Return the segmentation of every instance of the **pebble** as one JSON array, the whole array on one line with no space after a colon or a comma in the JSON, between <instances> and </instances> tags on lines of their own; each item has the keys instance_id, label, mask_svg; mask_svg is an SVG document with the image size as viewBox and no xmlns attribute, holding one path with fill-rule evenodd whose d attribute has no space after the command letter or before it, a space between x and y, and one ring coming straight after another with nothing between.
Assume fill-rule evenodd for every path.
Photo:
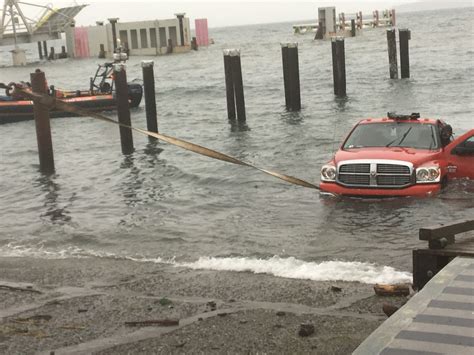
<instances>
[{"instance_id":1,"label":"pebble","mask_svg":"<svg viewBox=\"0 0 474 355\"><path fill-rule=\"evenodd\" d=\"M315 329L314 324L310 323L302 323L301 325L300 323L300 328L298 332L298 335L302 337L306 337L311 335L314 333Z\"/></svg>"}]
</instances>

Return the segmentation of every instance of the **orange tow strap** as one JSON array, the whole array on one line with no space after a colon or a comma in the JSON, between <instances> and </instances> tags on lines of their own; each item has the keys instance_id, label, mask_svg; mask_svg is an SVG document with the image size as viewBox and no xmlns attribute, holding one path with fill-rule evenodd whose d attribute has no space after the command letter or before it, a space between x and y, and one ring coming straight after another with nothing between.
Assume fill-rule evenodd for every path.
<instances>
[{"instance_id":1,"label":"orange tow strap","mask_svg":"<svg viewBox=\"0 0 474 355\"><path fill-rule=\"evenodd\" d=\"M292 184L314 189L319 190L319 186L298 178L261 168L252 164L202 146L176 138L159 133L152 132L142 129L129 126L113 120L101 114L89 111L71 104L47 95L22 90L24 94L31 98L32 100L48 107L62 110L68 112L75 113L82 116L95 118L110 123L115 124L158 139L182 148L204 156L223 161L252 168Z\"/></svg>"}]
</instances>

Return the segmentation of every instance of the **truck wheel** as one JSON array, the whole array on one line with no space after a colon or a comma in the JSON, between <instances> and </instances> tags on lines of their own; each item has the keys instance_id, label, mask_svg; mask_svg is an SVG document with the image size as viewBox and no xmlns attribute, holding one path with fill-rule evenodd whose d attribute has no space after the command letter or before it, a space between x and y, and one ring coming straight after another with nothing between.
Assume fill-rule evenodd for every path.
<instances>
[{"instance_id":1,"label":"truck wheel","mask_svg":"<svg viewBox=\"0 0 474 355\"><path fill-rule=\"evenodd\" d=\"M445 175L441 180L441 187L442 189L446 188L446 187L448 184L448 177Z\"/></svg>"}]
</instances>

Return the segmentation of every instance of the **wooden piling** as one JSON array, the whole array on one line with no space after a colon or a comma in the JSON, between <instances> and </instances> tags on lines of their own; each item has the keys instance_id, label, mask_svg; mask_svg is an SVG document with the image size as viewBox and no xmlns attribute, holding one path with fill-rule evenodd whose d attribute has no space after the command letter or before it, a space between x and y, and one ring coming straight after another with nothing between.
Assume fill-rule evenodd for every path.
<instances>
[{"instance_id":1,"label":"wooden piling","mask_svg":"<svg viewBox=\"0 0 474 355\"><path fill-rule=\"evenodd\" d=\"M298 47L297 43L289 43L287 44L282 44L282 54L283 72L284 80L285 98L285 102L287 110L292 110L297 111L301 109L300 84L299 73Z\"/></svg>"},{"instance_id":2,"label":"wooden piling","mask_svg":"<svg viewBox=\"0 0 474 355\"><path fill-rule=\"evenodd\" d=\"M234 50L230 52L230 57L232 72L232 78L234 86L235 100L237 114L237 118L238 122L242 124L246 122L246 118L245 105L243 83L241 65L241 61L240 50Z\"/></svg>"},{"instance_id":3,"label":"wooden piling","mask_svg":"<svg viewBox=\"0 0 474 355\"><path fill-rule=\"evenodd\" d=\"M387 32L388 55L389 61L389 66L390 78L393 79L398 79L398 65L397 60L396 37L396 30L394 29L388 29Z\"/></svg>"},{"instance_id":4,"label":"wooden piling","mask_svg":"<svg viewBox=\"0 0 474 355\"><path fill-rule=\"evenodd\" d=\"M282 55L283 79L284 83L285 103L286 108L289 109L290 105L290 89L289 84L288 63L288 46L287 44L283 44L281 45Z\"/></svg>"},{"instance_id":5,"label":"wooden piling","mask_svg":"<svg viewBox=\"0 0 474 355\"><path fill-rule=\"evenodd\" d=\"M400 57L401 78L410 78L409 52L409 41L411 38L411 33L409 29L399 29L399 35Z\"/></svg>"},{"instance_id":6,"label":"wooden piling","mask_svg":"<svg viewBox=\"0 0 474 355\"><path fill-rule=\"evenodd\" d=\"M40 167L40 171L47 174L51 174L55 172L54 159L54 155L51 134L50 121L49 108L34 100L34 115L36 130ZM47 87L45 73L38 70L34 73L29 74L33 92L43 94L47 94Z\"/></svg>"},{"instance_id":7,"label":"wooden piling","mask_svg":"<svg viewBox=\"0 0 474 355\"><path fill-rule=\"evenodd\" d=\"M115 81L118 118L119 122L126 125L131 126L131 122L129 104L129 100L128 87L126 73L126 67L124 63L117 63L113 65ZM120 126L120 134L122 153L125 154L131 154L134 150L132 132L130 128Z\"/></svg>"},{"instance_id":8,"label":"wooden piling","mask_svg":"<svg viewBox=\"0 0 474 355\"><path fill-rule=\"evenodd\" d=\"M43 41L43 53L45 58L48 59L48 52L47 45L47 41Z\"/></svg>"},{"instance_id":9,"label":"wooden piling","mask_svg":"<svg viewBox=\"0 0 474 355\"><path fill-rule=\"evenodd\" d=\"M333 80L334 94L337 95L338 95L339 90L338 89L337 72L337 68L336 49L336 39L332 37L331 42L332 59L333 75Z\"/></svg>"},{"instance_id":10,"label":"wooden piling","mask_svg":"<svg viewBox=\"0 0 474 355\"><path fill-rule=\"evenodd\" d=\"M232 76L232 65L230 55L230 51L225 49L224 54L224 70L225 74L226 92L227 111L229 120L236 120L235 102L235 98L233 81Z\"/></svg>"},{"instance_id":11,"label":"wooden piling","mask_svg":"<svg viewBox=\"0 0 474 355\"><path fill-rule=\"evenodd\" d=\"M332 39L331 43L332 47L333 76L334 88L334 92L336 96L341 97L346 97L346 83L345 60L345 56L344 37L337 37Z\"/></svg>"},{"instance_id":12,"label":"wooden piling","mask_svg":"<svg viewBox=\"0 0 474 355\"><path fill-rule=\"evenodd\" d=\"M43 58L42 46L41 41L38 41L37 44L38 45L38 49L39 59L42 60Z\"/></svg>"},{"instance_id":13,"label":"wooden piling","mask_svg":"<svg viewBox=\"0 0 474 355\"><path fill-rule=\"evenodd\" d=\"M356 36L356 26L355 19L351 19L351 36L354 37Z\"/></svg>"},{"instance_id":14,"label":"wooden piling","mask_svg":"<svg viewBox=\"0 0 474 355\"><path fill-rule=\"evenodd\" d=\"M67 56L66 48L65 46L61 46L61 51L60 58L67 58L68 54Z\"/></svg>"},{"instance_id":15,"label":"wooden piling","mask_svg":"<svg viewBox=\"0 0 474 355\"><path fill-rule=\"evenodd\" d=\"M154 73L154 62L151 60L144 61L141 62L143 78L143 82L145 98L146 113L147 123L147 130L153 132L158 132L158 126L156 104L155 84Z\"/></svg>"}]
</instances>

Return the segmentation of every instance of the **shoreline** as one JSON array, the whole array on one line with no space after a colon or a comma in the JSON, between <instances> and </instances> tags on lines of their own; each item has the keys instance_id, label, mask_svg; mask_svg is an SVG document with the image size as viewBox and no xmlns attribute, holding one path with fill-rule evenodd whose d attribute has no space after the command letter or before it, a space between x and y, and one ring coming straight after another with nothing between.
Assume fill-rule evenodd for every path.
<instances>
[{"instance_id":1,"label":"shoreline","mask_svg":"<svg viewBox=\"0 0 474 355\"><path fill-rule=\"evenodd\" d=\"M406 297L379 297L374 294L373 285L340 281L314 281L282 278L269 275L244 272L193 270L163 264L147 263L124 260L95 258L58 260L10 257L0 257L0 353L18 354L49 353L102 354L158 353L292 353L349 354L376 328L387 318L382 311L382 303L389 303L399 307L405 301ZM125 322L147 322L179 319L179 325L130 326ZM315 332L307 336L299 336L300 324L312 324Z\"/></svg>"}]
</instances>

